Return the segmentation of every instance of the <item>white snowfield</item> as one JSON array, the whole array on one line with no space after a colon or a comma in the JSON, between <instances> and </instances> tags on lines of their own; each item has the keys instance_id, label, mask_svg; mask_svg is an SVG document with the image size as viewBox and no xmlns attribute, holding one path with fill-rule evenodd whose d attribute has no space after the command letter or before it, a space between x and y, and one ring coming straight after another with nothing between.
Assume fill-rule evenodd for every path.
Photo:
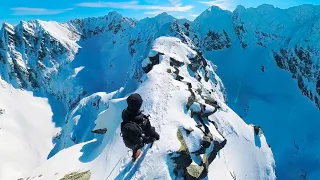
<instances>
[{"instance_id":1,"label":"white snowfield","mask_svg":"<svg viewBox=\"0 0 320 180\"><path fill-rule=\"evenodd\" d=\"M32 92L28 92L23 90L13 88L13 87L0 79L0 180L8 180L15 179L22 177L47 160L47 156L51 149L53 148L52 139L59 130L54 124L52 121L52 116L53 114L47 99L34 96Z\"/></svg>"},{"instance_id":2,"label":"white snowfield","mask_svg":"<svg viewBox=\"0 0 320 180\"><path fill-rule=\"evenodd\" d=\"M95 135L94 140L72 145L68 148L62 150L45 162L45 156L52 147L51 138L56 130L50 120L52 114L45 99L34 97L27 92L13 89L5 85L6 90L0 93L7 93L5 97L1 94L0 108L8 109L0 118L2 124L0 134L0 157L7 160L0 162L1 168L0 179L9 180L19 178L45 180L58 180L71 173L78 172L84 172L89 175L91 180L122 179L169 179L182 178L181 172L176 176L174 172L175 166L172 155L177 153L182 145L177 135L180 131L189 152L197 151L200 147L204 132L195 125L202 123L191 114L198 113L201 109L200 104L208 106L207 112L211 112L215 108L206 103L204 99L209 98L216 100L221 109L208 117L204 124L209 128L214 142L222 143L226 139L227 143L217 154L208 167L208 176L204 179L232 180L236 178L241 180L276 179L274 170L275 164L272 153L263 134L256 136L253 127L247 124L225 104L224 89L222 82L213 70L215 66L206 60L208 64L205 68L209 75L209 81L205 80L206 71L200 67L194 73L189 67L192 58L196 57L197 53L184 44L178 38L166 37L160 37L154 43L149 58L159 57L159 64L153 64L152 70L142 76L140 83L134 91L127 93L128 95L135 92L140 93L144 101L143 105L144 113L152 115L150 119L152 124L160 134L160 140L154 143L152 148L144 150L134 166L130 169L131 152L124 146L120 133L121 113L126 106L126 96L118 98L127 88L132 89L131 87L122 88L110 94L98 93L83 99L75 109L68 117L68 124L65 130L69 133L76 133L74 128L76 123L80 126L82 116L89 112L86 117L93 116L94 130L107 129L106 133ZM192 164L199 167L204 155L198 156L192 153ZM187 108L188 100L192 95L191 91L196 94L191 108ZM170 65L171 57L182 63L179 67ZM15 147L25 149L23 154L11 153ZM212 143L204 154L209 155L217 144ZM143 67L150 65L153 61L146 60ZM91 108L93 103L99 98L96 108ZM20 102L18 106L10 105L16 101ZM185 129L193 128L189 135ZM206 121L215 121L217 128L211 123ZM177 80L178 74L184 80ZM10 159L10 153L16 157ZM203 78L196 78L197 74ZM16 95L8 96L12 92ZM4 148L2 141L6 141ZM20 168L13 167L20 164ZM32 151L36 149L38 154ZM7 122L10 117L11 123ZM21 115L16 113L21 111ZM20 143L29 143L25 145Z\"/></svg>"}]
</instances>

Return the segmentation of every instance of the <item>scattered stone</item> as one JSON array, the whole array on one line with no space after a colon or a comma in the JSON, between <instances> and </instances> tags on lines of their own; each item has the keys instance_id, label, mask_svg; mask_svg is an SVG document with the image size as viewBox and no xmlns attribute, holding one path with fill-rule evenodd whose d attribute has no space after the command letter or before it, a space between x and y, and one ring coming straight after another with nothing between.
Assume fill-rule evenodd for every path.
<instances>
[{"instance_id":1,"label":"scattered stone","mask_svg":"<svg viewBox=\"0 0 320 180\"><path fill-rule=\"evenodd\" d=\"M193 133L194 129L190 127L187 129L185 129L185 130L188 136L189 135L190 135L192 131Z\"/></svg>"},{"instance_id":2,"label":"scattered stone","mask_svg":"<svg viewBox=\"0 0 320 180\"><path fill-rule=\"evenodd\" d=\"M103 128L103 129L92 130L91 132L97 134L105 134L107 132L107 128Z\"/></svg>"},{"instance_id":3,"label":"scattered stone","mask_svg":"<svg viewBox=\"0 0 320 180\"><path fill-rule=\"evenodd\" d=\"M170 58L170 66L176 67L180 67L180 66L184 65L184 62L181 62L171 57Z\"/></svg>"},{"instance_id":4,"label":"scattered stone","mask_svg":"<svg viewBox=\"0 0 320 180\"><path fill-rule=\"evenodd\" d=\"M214 141L214 149L208 154L208 158L207 161L208 165L210 165L216 157L218 152L225 147L225 146L227 142L226 138L223 142L219 143L218 141Z\"/></svg>"},{"instance_id":5,"label":"scattered stone","mask_svg":"<svg viewBox=\"0 0 320 180\"><path fill-rule=\"evenodd\" d=\"M256 136L260 135L261 133L262 135L262 130L260 126L258 126L254 125L254 131Z\"/></svg>"},{"instance_id":6,"label":"scattered stone","mask_svg":"<svg viewBox=\"0 0 320 180\"><path fill-rule=\"evenodd\" d=\"M203 154L207 151L205 150L210 147L212 140L209 136L205 135L204 134L201 144L201 148L198 150L194 152L191 153L194 154L197 156L201 155L199 154Z\"/></svg>"},{"instance_id":7,"label":"scattered stone","mask_svg":"<svg viewBox=\"0 0 320 180\"><path fill-rule=\"evenodd\" d=\"M196 96L192 89L190 88L188 89L191 94L191 95L188 99L188 101L186 105L186 108L189 110L192 104L195 102Z\"/></svg>"},{"instance_id":8,"label":"scattered stone","mask_svg":"<svg viewBox=\"0 0 320 180\"><path fill-rule=\"evenodd\" d=\"M233 180L236 180L237 179L236 176L235 172L231 172L230 170L230 175L232 176Z\"/></svg>"},{"instance_id":9,"label":"scattered stone","mask_svg":"<svg viewBox=\"0 0 320 180\"><path fill-rule=\"evenodd\" d=\"M0 108L0 115L1 115L5 113L5 109Z\"/></svg>"},{"instance_id":10,"label":"scattered stone","mask_svg":"<svg viewBox=\"0 0 320 180\"><path fill-rule=\"evenodd\" d=\"M176 157L171 157L171 158L174 162L175 166L174 171L175 175L178 175L178 172L184 171L192 162L192 159L189 151L185 141L182 134L181 130L180 129L177 131L177 135L179 142L180 140L181 146L178 152L175 152L179 155Z\"/></svg>"},{"instance_id":11,"label":"scattered stone","mask_svg":"<svg viewBox=\"0 0 320 180\"><path fill-rule=\"evenodd\" d=\"M159 64L160 60L160 57L161 53L159 53L153 57L149 57L149 59L151 63L152 64L149 64L145 67L142 68L145 73L147 73L151 71L153 66L157 64Z\"/></svg>"},{"instance_id":12,"label":"scattered stone","mask_svg":"<svg viewBox=\"0 0 320 180\"><path fill-rule=\"evenodd\" d=\"M189 82L188 81L187 85L190 90L192 88L192 84Z\"/></svg>"},{"instance_id":13,"label":"scattered stone","mask_svg":"<svg viewBox=\"0 0 320 180\"><path fill-rule=\"evenodd\" d=\"M90 170L83 172L73 172L69 174L65 175L62 179L59 180L90 180L91 174Z\"/></svg>"},{"instance_id":14,"label":"scattered stone","mask_svg":"<svg viewBox=\"0 0 320 180\"><path fill-rule=\"evenodd\" d=\"M181 81L185 78L179 75L180 71L178 68L175 68L175 71L173 72L175 75L175 80L180 81Z\"/></svg>"},{"instance_id":15,"label":"scattered stone","mask_svg":"<svg viewBox=\"0 0 320 180\"><path fill-rule=\"evenodd\" d=\"M187 176L186 179L200 179L200 177L203 172L205 168L202 166L194 165L192 164L186 168L187 172Z\"/></svg>"}]
</instances>

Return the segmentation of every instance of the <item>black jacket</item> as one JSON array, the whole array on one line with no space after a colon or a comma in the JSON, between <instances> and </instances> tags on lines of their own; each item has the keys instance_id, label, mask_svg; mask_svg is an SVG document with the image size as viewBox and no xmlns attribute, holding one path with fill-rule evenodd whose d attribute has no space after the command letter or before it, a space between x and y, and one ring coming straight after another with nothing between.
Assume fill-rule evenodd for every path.
<instances>
[{"instance_id":1,"label":"black jacket","mask_svg":"<svg viewBox=\"0 0 320 180\"><path fill-rule=\"evenodd\" d=\"M127 109L124 109L122 113L123 124L124 123L129 122L133 122L139 125L143 131L143 132L146 137L155 137L155 128L151 126L151 124L147 116L142 113L141 111L135 112L133 112Z\"/></svg>"},{"instance_id":2,"label":"black jacket","mask_svg":"<svg viewBox=\"0 0 320 180\"><path fill-rule=\"evenodd\" d=\"M143 114L140 110L140 109L142 105L143 101L140 95L138 94L132 94L127 98L127 102L128 106L127 108L123 110L122 115L123 123L130 122L130 121L135 123L139 125L143 131L144 135L147 137L152 137L158 139L159 139L159 136L157 132L156 134L155 128L151 126L151 124L147 116Z\"/></svg>"}]
</instances>

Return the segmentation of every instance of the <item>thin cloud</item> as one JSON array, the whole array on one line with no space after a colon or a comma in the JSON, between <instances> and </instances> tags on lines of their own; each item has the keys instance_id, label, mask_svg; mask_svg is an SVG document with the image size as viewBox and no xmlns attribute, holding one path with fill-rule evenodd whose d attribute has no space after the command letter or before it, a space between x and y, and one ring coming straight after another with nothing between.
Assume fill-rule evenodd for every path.
<instances>
[{"instance_id":1,"label":"thin cloud","mask_svg":"<svg viewBox=\"0 0 320 180\"><path fill-rule=\"evenodd\" d=\"M140 5L139 6L138 1L131 1L129 2L116 2L118 3L112 2L85 2L77 4L77 6L83 7L100 8L111 8L122 9L141 10L153 10L157 12L183 12L191 10L194 7L190 5L184 6L180 6L182 5L171 7L173 6L169 6L149 5Z\"/></svg>"},{"instance_id":2,"label":"thin cloud","mask_svg":"<svg viewBox=\"0 0 320 180\"><path fill-rule=\"evenodd\" d=\"M232 10L234 3L233 5L232 0L213 0L211 1L198 1L198 3L205 4L209 6L217 6L223 9Z\"/></svg>"},{"instance_id":3,"label":"thin cloud","mask_svg":"<svg viewBox=\"0 0 320 180\"><path fill-rule=\"evenodd\" d=\"M163 13L163 11L148 11L143 13L146 15L157 15Z\"/></svg>"},{"instance_id":4,"label":"thin cloud","mask_svg":"<svg viewBox=\"0 0 320 180\"><path fill-rule=\"evenodd\" d=\"M190 16L195 18L199 16L201 14L191 14Z\"/></svg>"},{"instance_id":5,"label":"thin cloud","mask_svg":"<svg viewBox=\"0 0 320 180\"><path fill-rule=\"evenodd\" d=\"M82 7L99 8L119 8L120 10L121 6L123 9L128 9L128 7L137 5L138 3L138 1L122 2L104 2L98 1L100 2L83 2L76 5Z\"/></svg>"},{"instance_id":6,"label":"thin cloud","mask_svg":"<svg viewBox=\"0 0 320 180\"><path fill-rule=\"evenodd\" d=\"M172 5L176 7L180 7L182 5L180 0L169 0L169 1Z\"/></svg>"},{"instance_id":7,"label":"thin cloud","mask_svg":"<svg viewBox=\"0 0 320 180\"><path fill-rule=\"evenodd\" d=\"M73 10L73 8L61 9L53 9L37 8L21 7L17 7L15 8L11 8L11 9L13 12L12 16L13 15L51 15L60 14L69 11Z\"/></svg>"}]
</instances>

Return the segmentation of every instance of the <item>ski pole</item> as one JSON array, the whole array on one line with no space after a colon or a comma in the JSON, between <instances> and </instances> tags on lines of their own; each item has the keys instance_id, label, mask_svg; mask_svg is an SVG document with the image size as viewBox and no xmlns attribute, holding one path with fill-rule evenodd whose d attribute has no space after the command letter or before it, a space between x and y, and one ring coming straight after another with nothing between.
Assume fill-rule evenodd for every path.
<instances>
[{"instance_id":1,"label":"ski pole","mask_svg":"<svg viewBox=\"0 0 320 180\"><path fill-rule=\"evenodd\" d=\"M117 166L123 158L125 156L122 156L112 170L106 179L107 180L108 180L111 175Z\"/></svg>"}]
</instances>

